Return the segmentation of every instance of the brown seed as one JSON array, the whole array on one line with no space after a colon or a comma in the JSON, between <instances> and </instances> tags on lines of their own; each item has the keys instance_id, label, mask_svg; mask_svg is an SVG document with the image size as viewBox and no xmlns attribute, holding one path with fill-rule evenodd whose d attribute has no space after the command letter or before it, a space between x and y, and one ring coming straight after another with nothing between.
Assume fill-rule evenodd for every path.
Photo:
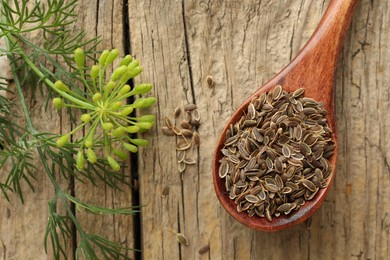
<instances>
[{"instance_id":1,"label":"brown seed","mask_svg":"<svg viewBox=\"0 0 390 260\"><path fill-rule=\"evenodd\" d=\"M180 116L181 112L181 108L180 107L176 107L174 111L174 117L177 118Z\"/></svg>"},{"instance_id":2,"label":"brown seed","mask_svg":"<svg viewBox=\"0 0 390 260\"><path fill-rule=\"evenodd\" d=\"M190 123L188 121L184 120L180 122L180 126L185 129L190 129L188 130L192 129L192 127Z\"/></svg>"},{"instance_id":3,"label":"brown seed","mask_svg":"<svg viewBox=\"0 0 390 260\"><path fill-rule=\"evenodd\" d=\"M304 89L302 88L298 88L300 89L295 90L292 95L292 97L296 98L300 96L304 93Z\"/></svg>"},{"instance_id":4,"label":"brown seed","mask_svg":"<svg viewBox=\"0 0 390 260\"><path fill-rule=\"evenodd\" d=\"M236 143L239 139L237 135L233 136L232 137L227 139L224 144L226 146L230 146Z\"/></svg>"},{"instance_id":5,"label":"brown seed","mask_svg":"<svg viewBox=\"0 0 390 260\"><path fill-rule=\"evenodd\" d=\"M200 138L198 133L197 132L193 132L193 140L196 146L199 147L200 145Z\"/></svg>"},{"instance_id":6,"label":"brown seed","mask_svg":"<svg viewBox=\"0 0 390 260\"><path fill-rule=\"evenodd\" d=\"M280 190L278 186L273 184L265 184L264 186L268 191L276 193L280 191L278 190Z\"/></svg>"},{"instance_id":7,"label":"brown seed","mask_svg":"<svg viewBox=\"0 0 390 260\"><path fill-rule=\"evenodd\" d=\"M256 203L260 201L259 197L258 197L254 195L248 194L250 195L246 195L245 198L248 202L252 203Z\"/></svg>"},{"instance_id":8,"label":"brown seed","mask_svg":"<svg viewBox=\"0 0 390 260\"><path fill-rule=\"evenodd\" d=\"M282 89L281 85L277 85L273 90L272 94L272 98L275 100L278 100L280 97L282 93Z\"/></svg>"},{"instance_id":9,"label":"brown seed","mask_svg":"<svg viewBox=\"0 0 390 260\"><path fill-rule=\"evenodd\" d=\"M199 254L203 254L207 253L210 249L210 245L208 244L200 248L198 252Z\"/></svg>"},{"instance_id":10,"label":"brown seed","mask_svg":"<svg viewBox=\"0 0 390 260\"><path fill-rule=\"evenodd\" d=\"M276 158L274 162L275 170L278 173L282 173L283 171L283 163L280 157L279 157L277 158Z\"/></svg>"},{"instance_id":11,"label":"brown seed","mask_svg":"<svg viewBox=\"0 0 390 260\"><path fill-rule=\"evenodd\" d=\"M251 102L248 106L248 111L247 118L248 120L252 120L255 119L256 113L255 107ZM256 121L255 122L256 124Z\"/></svg>"},{"instance_id":12,"label":"brown seed","mask_svg":"<svg viewBox=\"0 0 390 260\"><path fill-rule=\"evenodd\" d=\"M168 187L170 186L165 186L163 190L162 191L161 196L164 198L169 195L170 188Z\"/></svg>"},{"instance_id":13,"label":"brown seed","mask_svg":"<svg viewBox=\"0 0 390 260\"><path fill-rule=\"evenodd\" d=\"M264 189L262 189L258 194L258 195L261 200L265 200L266 198L266 194Z\"/></svg>"},{"instance_id":14,"label":"brown seed","mask_svg":"<svg viewBox=\"0 0 390 260\"><path fill-rule=\"evenodd\" d=\"M179 136L183 134L182 133L180 129L178 127L174 126L173 126L172 130L174 133L175 134Z\"/></svg>"},{"instance_id":15,"label":"brown seed","mask_svg":"<svg viewBox=\"0 0 390 260\"><path fill-rule=\"evenodd\" d=\"M291 209L292 205L291 203L285 203L281 205L276 209L276 210L283 213Z\"/></svg>"},{"instance_id":16,"label":"brown seed","mask_svg":"<svg viewBox=\"0 0 390 260\"><path fill-rule=\"evenodd\" d=\"M165 135L169 136L173 136L176 134L172 131L173 130L165 126L161 128L161 132Z\"/></svg>"},{"instance_id":17,"label":"brown seed","mask_svg":"<svg viewBox=\"0 0 390 260\"><path fill-rule=\"evenodd\" d=\"M193 136L193 132L187 129L181 129L181 133L184 137L188 138L192 138Z\"/></svg>"},{"instance_id":18,"label":"brown seed","mask_svg":"<svg viewBox=\"0 0 390 260\"><path fill-rule=\"evenodd\" d=\"M184 106L184 110L188 112L196 109L198 107L194 104L188 104Z\"/></svg>"},{"instance_id":19,"label":"brown seed","mask_svg":"<svg viewBox=\"0 0 390 260\"><path fill-rule=\"evenodd\" d=\"M168 117L166 117L164 118L166 126L170 129L174 128L173 127L173 125L171 121Z\"/></svg>"},{"instance_id":20,"label":"brown seed","mask_svg":"<svg viewBox=\"0 0 390 260\"><path fill-rule=\"evenodd\" d=\"M303 185L308 189L313 192L315 191L317 187L310 181L305 179L303 179L302 182Z\"/></svg>"},{"instance_id":21,"label":"brown seed","mask_svg":"<svg viewBox=\"0 0 390 260\"><path fill-rule=\"evenodd\" d=\"M277 217L282 214L289 214L293 210L298 210L308 200L314 198L318 190L327 186L329 177L332 171L328 158L332 155L334 148L331 137L331 131L327 125L326 114L322 104L304 96L304 89L298 89L291 93L284 91L281 86L277 86L267 93L263 93L257 98L253 98L248 105L246 113L235 122L229 126L222 151L223 158L220 162L228 165L229 170L220 169L221 175L225 177L225 186L230 198L235 200L238 211L245 212L250 216L257 215L271 221L273 216Z\"/></svg>"},{"instance_id":22,"label":"brown seed","mask_svg":"<svg viewBox=\"0 0 390 260\"><path fill-rule=\"evenodd\" d=\"M271 222L272 220L271 212L270 211L268 207L265 211L265 215L267 219L267 220Z\"/></svg>"},{"instance_id":23,"label":"brown seed","mask_svg":"<svg viewBox=\"0 0 390 260\"><path fill-rule=\"evenodd\" d=\"M213 87L214 85L213 77L210 75L208 75L206 79L206 81L209 87Z\"/></svg>"}]
</instances>

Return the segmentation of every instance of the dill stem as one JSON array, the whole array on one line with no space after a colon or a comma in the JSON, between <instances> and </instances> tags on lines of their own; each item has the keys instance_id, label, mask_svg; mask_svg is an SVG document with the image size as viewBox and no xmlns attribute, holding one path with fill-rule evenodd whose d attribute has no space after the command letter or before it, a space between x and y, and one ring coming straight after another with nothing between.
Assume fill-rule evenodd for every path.
<instances>
[{"instance_id":1,"label":"dill stem","mask_svg":"<svg viewBox=\"0 0 390 260\"><path fill-rule=\"evenodd\" d=\"M76 104L81 106L87 109L94 110L94 106L88 103L74 97L62 91L59 91L55 86L53 82L47 78L45 76L39 69L31 60L21 48L18 48L18 53L35 74L40 78L50 87L59 94L65 98L71 101ZM5 34L8 40L8 41L14 45L17 45L17 43L11 34L9 32Z\"/></svg>"}]
</instances>

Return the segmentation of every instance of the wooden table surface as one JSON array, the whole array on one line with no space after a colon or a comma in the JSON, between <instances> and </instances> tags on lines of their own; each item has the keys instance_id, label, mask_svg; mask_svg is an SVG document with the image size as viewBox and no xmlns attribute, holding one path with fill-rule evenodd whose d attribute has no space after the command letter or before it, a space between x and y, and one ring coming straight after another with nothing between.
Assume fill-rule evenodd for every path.
<instances>
[{"instance_id":1,"label":"wooden table surface","mask_svg":"<svg viewBox=\"0 0 390 260\"><path fill-rule=\"evenodd\" d=\"M101 205L117 207L139 204L145 206L138 217L100 216L76 213L87 230L143 250L132 255L135 259L383 259L390 257L390 130L390 20L390 1L361 0L345 44L337 71L335 99L339 144L337 171L331 191L320 209L307 221L290 229L274 233L266 233L250 230L236 221L221 207L214 193L211 172L211 162L215 144L225 122L246 97L269 79L293 58L311 35L329 4L330 0L207 0L80 0L77 11L79 15L78 25L91 36L102 35L102 48L119 48L122 54L130 53L142 62L143 72L137 81L154 83L152 95L158 98L158 104L149 111L156 114L156 124L152 131L144 135L150 142L150 147L141 150L126 172L133 175L138 188L124 187L124 192L113 191L102 185L96 187L76 182L74 186L66 180L60 180L81 199ZM48 180L38 174L35 194L25 187L26 201L23 206L15 196L9 202L0 197L0 259L52 259L44 254L43 239L47 218L47 201L53 192ZM201 142L200 147L191 149L187 156L196 160L196 164L187 167L183 174L179 173L175 147L178 139L161 133L165 117L173 118L174 108L195 102L200 112L201 124L198 128ZM35 122L40 122L40 129L58 133L69 128L65 117L59 117L55 111L44 112L43 98L38 96L30 104ZM189 246L179 245L173 232L181 232L189 239ZM73 256L71 244L78 241L75 236L68 246L69 257Z\"/></svg>"}]
</instances>

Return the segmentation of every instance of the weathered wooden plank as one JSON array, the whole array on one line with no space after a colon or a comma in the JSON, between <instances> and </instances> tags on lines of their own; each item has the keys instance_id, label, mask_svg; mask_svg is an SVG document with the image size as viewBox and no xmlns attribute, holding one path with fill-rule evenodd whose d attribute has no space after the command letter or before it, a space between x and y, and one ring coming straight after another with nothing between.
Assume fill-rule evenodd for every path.
<instances>
[{"instance_id":1,"label":"weathered wooden plank","mask_svg":"<svg viewBox=\"0 0 390 260\"><path fill-rule=\"evenodd\" d=\"M48 241L47 254L44 249L44 236L48 219L48 201L54 198L54 189L50 180L46 175L42 164L38 161L32 161L31 163L37 167L33 174L35 179L31 181L35 191L32 191L25 181L20 181L23 194L24 204L15 193L10 193L10 201L7 201L1 193L0 200L0 259L27 259L34 255L36 259L47 259L47 255L53 255L50 241ZM37 131L57 133L63 124L60 122L67 116L60 117L56 110L49 104L46 110L46 102L47 90L43 89L42 93L38 92L36 87L23 85L23 93L28 110L34 127ZM15 84L9 71L2 71L0 76L9 76L8 88L11 92L1 93L14 103L12 109L16 116L13 122L23 128L26 126L26 119L20 105L20 100L16 93ZM68 191L69 185L69 181L61 176L56 176L58 184L66 191ZM11 169L11 165L9 161L0 172L0 179L3 182ZM72 254L71 238L63 248L71 256ZM0 67L10 69L7 58L1 60L2 64ZM39 35L32 33L28 38L33 41L39 39ZM33 152L33 160L37 160L38 156L32 147L29 152ZM0 45L3 49L4 42L2 40ZM47 64L49 69L51 64Z\"/></svg>"},{"instance_id":2,"label":"weathered wooden plank","mask_svg":"<svg viewBox=\"0 0 390 260\"><path fill-rule=\"evenodd\" d=\"M339 142L339 155L336 178L331 191L323 206L311 219L296 227L276 233L265 233L252 231L238 223L222 209L214 194L211 177L211 161L215 143L224 123L245 97L270 78L294 57L316 27L329 2L317 0L307 1L221 1L128 1L131 52L141 61L144 71L139 81L154 83L155 88L152 94L159 99L158 105L150 111L156 112L157 124L151 133L145 135L150 141L150 147L139 151L140 192L142 208L142 245L144 259L277 259L285 258L300 259L385 259L389 250L389 192L389 134L386 130L389 126L389 62L390 52L389 48L390 34L388 24L390 16L389 4L385 1L362 0L355 16L350 34L345 46L336 81L336 105ZM29 255L44 259L42 238L47 217L45 196L52 195L48 181L44 179L36 193L29 193L28 201L35 202L20 206L14 197L11 206L0 198L0 258L15 259ZM187 154L197 160L197 165L188 167L183 175L179 175L175 148L178 138L161 135L165 115L172 118L174 107L196 102L201 113L202 123L198 130L201 137L201 146ZM84 28L92 35L103 34L105 47L117 46L123 51L123 1L102 1L80 0L80 27ZM107 235L119 242L127 240L127 245L133 245L132 219L84 215L78 211L77 215L89 231ZM131 192L128 187L124 193L109 193L107 189L78 184L74 193L89 202L114 206L127 206L131 204ZM49 121L51 125L42 124L43 128L54 131L60 126L56 113L42 119L41 105L34 105L34 117L37 122ZM189 246L179 245L173 232L183 232L188 237ZM38 216L37 224L31 229L29 215ZM170 190L164 197L162 193L167 186ZM202 255L198 250L210 246ZM210 75L213 84L206 83Z\"/></svg>"},{"instance_id":3,"label":"weathered wooden plank","mask_svg":"<svg viewBox=\"0 0 390 260\"><path fill-rule=\"evenodd\" d=\"M178 170L175 147L178 140L174 137L161 135L160 131L164 123L164 116L171 118L175 124L180 123L172 119L175 107L184 105L193 101L186 49L185 34L182 12L182 3L178 1L129 1L130 33L132 52L142 62L144 70L140 79L144 82L152 82L154 86L153 96L157 97L159 101L154 110L157 117L157 124L151 134L146 134L146 138L151 140L150 147L139 152L139 170L141 204L146 206L142 209L142 223L143 259L166 259L177 258L184 249L179 247L174 232L182 232L191 238L190 247L194 247L194 238L198 236L198 232L191 233L192 228L196 227L196 223L186 222L185 216L189 207L197 207L196 203L185 201L186 193L197 193L198 180L197 167L191 167L181 176ZM188 181L196 185L189 191L183 187L188 187ZM163 197L162 192L165 187L169 187L169 194ZM193 152L192 156L196 156L196 151Z\"/></svg>"},{"instance_id":4,"label":"weathered wooden plank","mask_svg":"<svg viewBox=\"0 0 390 260\"><path fill-rule=\"evenodd\" d=\"M123 0L108 1L84 0L79 2L78 7L78 13L80 18L77 25L84 30L90 38L97 36L101 36L101 42L99 49L106 49L110 50L116 48L120 50L120 58L125 55L124 29L126 30L123 20L124 13ZM78 220L87 233L98 234L131 248L134 248L133 230L133 216L107 215L103 216L99 215L89 214L85 212L76 212ZM117 185L122 191L112 189L101 181L97 181L96 186L88 182L82 183L76 181L74 193L76 197L88 203L106 207L115 208L130 207L132 204L132 191L130 186L118 182ZM129 177L126 181L130 182L131 171L129 162L126 162L122 171ZM133 258L133 252L129 252L129 256ZM119 64L119 59L113 64ZM77 244L80 238L77 237Z\"/></svg>"},{"instance_id":5,"label":"weathered wooden plank","mask_svg":"<svg viewBox=\"0 0 390 260\"><path fill-rule=\"evenodd\" d=\"M151 149L144 150L140 157L141 199L143 203L148 205L143 211L142 220L143 226L144 258L176 258L191 259L204 257L212 259L307 258L329 259L361 257L368 258L384 258L388 248L388 161L387 156L388 145L385 132L388 116L385 112L388 105L388 95L385 57L389 55L387 45L389 34L386 24L389 16L388 6L382 2L362 1L354 20L351 32L345 47L336 83L336 103L340 142L340 149L336 180L329 196L321 208L311 219L296 227L276 233L254 232L237 223L219 205L212 189L211 172L211 159L216 139L223 125L231 114L247 96L271 77L293 58L314 30L330 1L188 1L151 4L150 0L129 4L132 47L147 68L143 74L144 79L155 83L159 104L157 112L158 118ZM162 135L158 130L164 125L163 117L171 114L175 106L192 101L192 97L199 108L202 116L202 124L199 128L202 144L195 154L199 163L196 169L188 169L181 180L175 162L175 139ZM189 247L174 245L174 236L165 230L178 227L190 239ZM159 196L165 185L170 187L170 194L165 199ZM201 256L197 250L210 243L210 251ZM211 75L214 85L208 86L207 79ZM154 164L148 162L149 158L153 158Z\"/></svg>"}]
</instances>

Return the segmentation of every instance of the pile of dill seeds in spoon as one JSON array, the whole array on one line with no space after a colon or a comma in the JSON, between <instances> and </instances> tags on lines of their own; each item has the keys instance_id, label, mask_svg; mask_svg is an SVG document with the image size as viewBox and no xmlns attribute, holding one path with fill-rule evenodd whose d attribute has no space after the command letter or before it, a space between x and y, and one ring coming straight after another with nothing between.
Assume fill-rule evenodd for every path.
<instances>
[{"instance_id":1,"label":"pile of dill seeds in spoon","mask_svg":"<svg viewBox=\"0 0 390 260\"><path fill-rule=\"evenodd\" d=\"M334 147L331 137L332 133L327 123L325 111L321 103L304 96L304 89L298 89L291 93L285 92L279 84L272 90L253 99L248 106L247 110L238 122L231 124L227 131L224 146L221 151L223 156L220 162L219 177L224 179L226 190L230 198L236 202L238 212L246 212L250 216L266 217L269 221L283 214L287 215L301 207L307 201L312 200L320 189L327 187L332 168L329 160L333 153Z\"/></svg>"}]
</instances>

